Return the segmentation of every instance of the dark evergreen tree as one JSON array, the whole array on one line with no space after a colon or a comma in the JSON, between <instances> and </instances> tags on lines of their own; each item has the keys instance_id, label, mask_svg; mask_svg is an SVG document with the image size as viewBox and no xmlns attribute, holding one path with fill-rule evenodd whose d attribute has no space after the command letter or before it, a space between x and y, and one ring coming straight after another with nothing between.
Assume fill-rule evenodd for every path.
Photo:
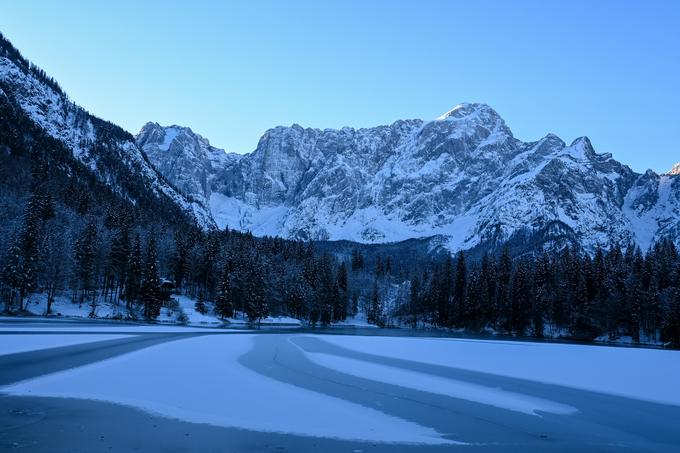
<instances>
[{"instance_id":1,"label":"dark evergreen tree","mask_svg":"<svg viewBox=\"0 0 680 453\"><path fill-rule=\"evenodd\" d=\"M511 285L510 316L507 330L519 335L524 335L529 319L530 314L529 309L531 305L532 298L530 267L525 261L521 261L514 269Z\"/></svg>"},{"instance_id":2,"label":"dark evergreen tree","mask_svg":"<svg viewBox=\"0 0 680 453\"><path fill-rule=\"evenodd\" d=\"M680 348L680 288L673 288L669 299L669 303L664 317L663 328L663 339L668 345L676 348Z\"/></svg>"},{"instance_id":3,"label":"dark evergreen tree","mask_svg":"<svg viewBox=\"0 0 680 453\"><path fill-rule=\"evenodd\" d=\"M21 289L25 287L25 279L23 269L23 256L20 245L19 240L15 238L5 258L6 263L3 269L2 278L3 283L7 290L3 295L5 302L5 310L7 313L11 312L14 302L19 303L22 297Z\"/></svg>"},{"instance_id":4,"label":"dark evergreen tree","mask_svg":"<svg viewBox=\"0 0 680 453\"><path fill-rule=\"evenodd\" d=\"M363 269L364 265L364 258L360 251L355 248L352 250L351 259L351 265L352 271L357 271Z\"/></svg>"},{"instance_id":5,"label":"dark evergreen tree","mask_svg":"<svg viewBox=\"0 0 680 453\"><path fill-rule=\"evenodd\" d=\"M128 263L131 251L130 232L130 224L126 219L118 228L111 244L111 248L109 260L111 272L115 280L115 285L113 293L113 300L118 304L118 299L122 296L122 292L127 279Z\"/></svg>"},{"instance_id":6,"label":"dark evergreen tree","mask_svg":"<svg viewBox=\"0 0 680 453\"><path fill-rule=\"evenodd\" d=\"M92 306L93 313L96 305L96 288L95 261L97 252L96 248L97 238L97 227L94 222L88 223L75 245L75 262L76 266L75 273L78 291L76 301L80 304L88 300Z\"/></svg>"},{"instance_id":7,"label":"dark evergreen tree","mask_svg":"<svg viewBox=\"0 0 680 453\"><path fill-rule=\"evenodd\" d=\"M234 308L232 291L231 286L231 275L229 263L227 262L224 266L222 271L215 301L215 311L217 315L224 319L225 318L230 317L234 315Z\"/></svg>"},{"instance_id":8,"label":"dark evergreen tree","mask_svg":"<svg viewBox=\"0 0 680 453\"><path fill-rule=\"evenodd\" d=\"M259 323L260 320L268 315L268 306L265 299L265 284L259 259L255 258L252 262L249 263L245 279L244 304L246 315L251 323Z\"/></svg>"},{"instance_id":9,"label":"dark evergreen tree","mask_svg":"<svg viewBox=\"0 0 680 453\"><path fill-rule=\"evenodd\" d=\"M334 302L333 315L333 321L344 321L347 317L348 312L349 296L348 276L347 267L343 260L338 267L336 281L333 291Z\"/></svg>"},{"instance_id":10,"label":"dark evergreen tree","mask_svg":"<svg viewBox=\"0 0 680 453\"><path fill-rule=\"evenodd\" d=\"M497 267L497 277L495 293L495 307L493 318L493 328L499 327L503 330L508 331L512 330L511 311L510 301L512 296L511 291L511 280L513 272L512 260L510 256L509 249L506 244L503 249Z\"/></svg>"},{"instance_id":11,"label":"dark evergreen tree","mask_svg":"<svg viewBox=\"0 0 680 453\"><path fill-rule=\"evenodd\" d=\"M148 240L143 274L143 278L140 293L140 297L144 310L144 317L148 319L154 319L159 315L162 304L160 289L160 279L158 269L158 261L155 234L151 233Z\"/></svg>"},{"instance_id":12,"label":"dark evergreen tree","mask_svg":"<svg viewBox=\"0 0 680 453\"><path fill-rule=\"evenodd\" d=\"M373 288L371 294L370 303L369 308L367 314L367 319L369 323L376 324L380 326L384 325L383 314L379 287L377 279L375 279L373 284Z\"/></svg>"},{"instance_id":13,"label":"dark evergreen tree","mask_svg":"<svg viewBox=\"0 0 680 453\"><path fill-rule=\"evenodd\" d=\"M128 310L134 303L138 302L140 296L143 270L141 242L139 235L136 235L129 254L127 262L127 270L125 288L125 298Z\"/></svg>"},{"instance_id":14,"label":"dark evergreen tree","mask_svg":"<svg viewBox=\"0 0 680 453\"><path fill-rule=\"evenodd\" d=\"M408 323L412 328L416 328L418 325L418 316L420 313L420 281L417 276L411 280L410 285L410 292L408 312L407 312L409 316Z\"/></svg>"},{"instance_id":15,"label":"dark evergreen tree","mask_svg":"<svg viewBox=\"0 0 680 453\"><path fill-rule=\"evenodd\" d=\"M453 298L454 304L456 308L456 312L455 316L457 325L461 326L465 325L465 298L467 278L467 265L466 265L464 252L462 250L457 253L456 262L455 281L454 285Z\"/></svg>"},{"instance_id":16,"label":"dark evergreen tree","mask_svg":"<svg viewBox=\"0 0 680 453\"><path fill-rule=\"evenodd\" d=\"M199 313L205 315L208 311L207 304L206 306L204 293L201 289L198 294L198 297L195 303L195 310Z\"/></svg>"}]
</instances>

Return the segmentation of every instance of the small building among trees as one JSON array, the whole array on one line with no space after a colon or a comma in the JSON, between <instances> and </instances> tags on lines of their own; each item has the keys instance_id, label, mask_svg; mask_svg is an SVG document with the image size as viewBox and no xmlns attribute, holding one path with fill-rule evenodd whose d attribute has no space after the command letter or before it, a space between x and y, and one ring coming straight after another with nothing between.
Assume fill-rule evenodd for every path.
<instances>
[{"instance_id":1,"label":"small building among trees","mask_svg":"<svg viewBox=\"0 0 680 453\"><path fill-rule=\"evenodd\" d=\"M162 279L159 286L161 297L163 301L169 301L171 295L176 293L177 288L173 281L166 279Z\"/></svg>"}]
</instances>

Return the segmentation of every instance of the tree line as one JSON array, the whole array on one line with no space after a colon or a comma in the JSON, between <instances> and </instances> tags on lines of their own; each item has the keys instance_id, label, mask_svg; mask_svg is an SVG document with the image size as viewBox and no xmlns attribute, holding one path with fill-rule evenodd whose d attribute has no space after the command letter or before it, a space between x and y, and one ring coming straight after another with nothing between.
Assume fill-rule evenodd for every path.
<instances>
[{"instance_id":1,"label":"tree line","mask_svg":"<svg viewBox=\"0 0 680 453\"><path fill-rule=\"evenodd\" d=\"M558 336L587 340L592 340L603 335L612 340L628 335L635 342L664 342L673 346L680 346L680 258L676 247L671 240L662 240L645 253L635 246L624 249L616 245L606 251L598 247L592 256L572 247L512 259L506 246L498 256L484 255L480 261L468 262L463 251L432 263L409 280L409 292L394 313L401 322L413 326L424 324L479 332L491 330L496 332L537 337Z\"/></svg>"},{"instance_id":2,"label":"tree line","mask_svg":"<svg viewBox=\"0 0 680 453\"><path fill-rule=\"evenodd\" d=\"M177 292L195 298L197 311L206 312L211 305L218 316L228 318L241 311L253 323L270 314L295 316L312 324L327 324L345 319L352 311L347 265L328 254L317 253L313 244L276 238L256 238L252 234L216 229L205 231L188 224L175 225L159 224L150 228L136 223L133 212L123 204L107 210L103 216L75 213L56 202L35 173L30 196L21 219L1 258L0 292L6 312L23 312L28 295L34 292L46 292L46 314L50 314L56 294L68 294L74 304L89 306L93 317L101 303L125 306L128 313L151 320L157 318L166 301L161 288L163 281L171 281Z\"/></svg>"}]
</instances>

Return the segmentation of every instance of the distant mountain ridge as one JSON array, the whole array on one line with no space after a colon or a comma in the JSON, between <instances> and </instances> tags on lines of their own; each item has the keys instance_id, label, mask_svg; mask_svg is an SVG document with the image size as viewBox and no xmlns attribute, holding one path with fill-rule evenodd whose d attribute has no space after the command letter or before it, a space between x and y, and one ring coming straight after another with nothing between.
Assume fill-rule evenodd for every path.
<instances>
[{"instance_id":1,"label":"distant mountain ridge","mask_svg":"<svg viewBox=\"0 0 680 453\"><path fill-rule=\"evenodd\" d=\"M295 125L267 130L252 153L241 155L222 151L188 128L147 123L136 136L92 115L69 100L56 81L22 57L6 38L0 36L0 107L12 117L28 118L33 125L68 149L72 157L58 164L65 175L84 173L135 206L148 205L172 218L182 216L205 229L224 226L260 234L312 240L345 240L367 243L389 243L414 238L432 238L433 248L487 250L507 241L520 242L533 249L573 244L590 251L599 246L636 244L645 249L663 237L680 244L680 171L677 165L667 174L636 173L607 154L597 154L586 136L568 145L552 133L533 143L516 139L501 117L485 104L461 104L433 121L401 120L389 125L369 128L315 129ZM13 149L0 150L9 156Z\"/></svg>"},{"instance_id":2,"label":"distant mountain ridge","mask_svg":"<svg viewBox=\"0 0 680 453\"><path fill-rule=\"evenodd\" d=\"M252 231L257 235L277 235L292 238L380 243L435 236L450 250L486 247L519 237L523 241L535 241L535 247L577 244L591 251L598 246L636 243L644 249L664 236L680 241L680 181L675 170L663 175L648 171L640 175L607 154L597 154L586 136L567 145L552 133L533 143L517 140L500 116L485 104L461 104L433 121L401 120L388 126L360 129L314 129L297 126L272 128L265 133L252 153L241 155L215 150L206 140L186 128L164 128L149 122L137 136L137 144L172 182L209 208L217 225Z\"/></svg>"}]
</instances>

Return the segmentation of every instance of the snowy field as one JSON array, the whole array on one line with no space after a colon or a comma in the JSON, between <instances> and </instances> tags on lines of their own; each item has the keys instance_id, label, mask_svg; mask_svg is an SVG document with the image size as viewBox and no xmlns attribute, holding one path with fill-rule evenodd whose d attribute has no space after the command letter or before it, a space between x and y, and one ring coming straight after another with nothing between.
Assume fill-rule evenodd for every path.
<instances>
[{"instance_id":1,"label":"snowy field","mask_svg":"<svg viewBox=\"0 0 680 453\"><path fill-rule=\"evenodd\" d=\"M249 323L243 313L237 313L237 316L223 320L216 316L211 302L206 302L207 312L202 314L195 309L196 299L183 295L173 294L172 298L178 304L160 308L161 312L156 321L162 324L170 324L187 325L197 327L219 327L229 325L242 326ZM87 304L74 304L69 296L57 296L54 301L51 310L50 318L56 319L63 318L71 318L90 319L91 306ZM141 313L134 313L128 310L124 303L116 304L100 301L97 305L94 312L97 319L143 319ZM46 312L46 294L34 293L28 297L25 308L27 312L37 316L44 316ZM299 319L286 316L269 316L260 320L259 324L265 326L282 326L291 327L304 325ZM366 326L365 320L349 320L337 325L344 326Z\"/></svg>"},{"instance_id":2,"label":"snowy field","mask_svg":"<svg viewBox=\"0 0 680 453\"><path fill-rule=\"evenodd\" d=\"M78 334L44 335L40 334L20 335L7 334L0 336L0 355L12 354L17 353L68 346L79 344L127 338L131 335L109 335L105 334L87 335ZM6 329L0 328L0 332Z\"/></svg>"},{"instance_id":3,"label":"snowy field","mask_svg":"<svg viewBox=\"0 0 680 453\"><path fill-rule=\"evenodd\" d=\"M56 296L51 308L51 316L82 318L88 318L93 308L86 303L80 304L74 304L69 296ZM95 309L95 317L105 319L122 317L126 317L128 312L124 304L117 305L103 302L98 303ZM44 293L33 293L28 296L25 306L26 311L38 316L44 316L46 312L47 300L47 295Z\"/></svg>"},{"instance_id":4,"label":"snowy field","mask_svg":"<svg viewBox=\"0 0 680 453\"><path fill-rule=\"evenodd\" d=\"M436 338L438 339L346 336L317 336L322 340L350 350L375 355L528 380L667 404L680 405L680 351L530 342ZM333 368L378 379L388 376L391 371L366 365L347 363L344 359L310 356L315 360ZM412 382L417 382L417 377L411 376Z\"/></svg>"}]
</instances>

